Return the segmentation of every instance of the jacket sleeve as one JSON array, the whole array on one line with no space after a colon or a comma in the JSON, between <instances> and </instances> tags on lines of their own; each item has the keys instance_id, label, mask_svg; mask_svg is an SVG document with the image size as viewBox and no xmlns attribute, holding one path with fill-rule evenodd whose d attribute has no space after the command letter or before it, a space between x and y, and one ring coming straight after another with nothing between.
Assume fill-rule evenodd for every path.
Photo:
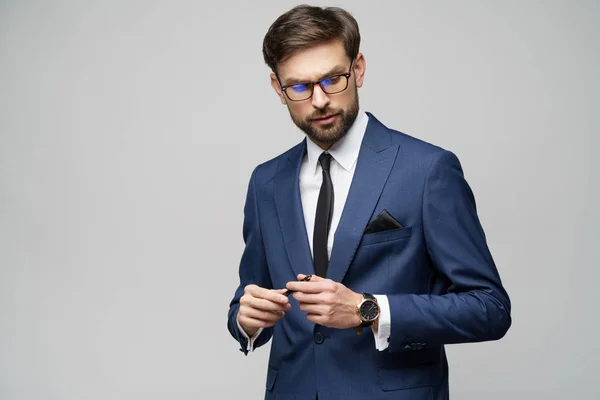
<instances>
[{"instance_id":1,"label":"jacket sleeve","mask_svg":"<svg viewBox=\"0 0 600 400\"><path fill-rule=\"evenodd\" d=\"M257 170L255 169L252 174L248 187L247 195L244 210L243 237L245 246L239 266L239 285L229 306L228 319L228 329L231 334L240 344L240 351L247 355L248 351L247 349L248 341L238 328L237 317L240 299L244 293L244 287L250 284L254 284L261 287L271 289L272 285L268 269L262 237L259 219L256 197L256 176ZM258 348L268 342L273 334L273 327L263 329L254 343L254 348Z\"/></svg>"},{"instance_id":2,"label":"jacket sleeve","mask_svg":"<svg viewBox=\"0 0 600 400\"><path fill-rule=\"evenodd\" d=\"M389 351L402 351L409 348L448 344L497 340L503 337L511 325L510 302L508 295L502 285L500 277L487 245L485 235L477 214L474 196L464 177L459 160L452 152L444 151L431 163L424 187L422 206L422 220L426 249L434 267L447 283L447 290L442 295L420 294L393 294L388 296L392 319Z\"/></svg>"}]
</instances>

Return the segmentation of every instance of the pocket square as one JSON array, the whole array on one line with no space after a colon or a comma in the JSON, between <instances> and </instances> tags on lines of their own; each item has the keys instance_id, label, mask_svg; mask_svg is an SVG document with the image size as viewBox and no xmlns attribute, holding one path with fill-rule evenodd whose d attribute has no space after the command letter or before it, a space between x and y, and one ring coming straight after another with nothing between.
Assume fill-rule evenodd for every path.
<instances>
[{"instance_id":1,"label":"pocket square","mask_svg":"<svg viewBox=\"0 0 600 400\"><path fill-rule=\"evenodd\" d=\"M369 223L364 232L364 234L374 233L394 229L403 228L402 224L395 219L388 211L384 209L374 220Z\"/></svg>"}]
</instances>

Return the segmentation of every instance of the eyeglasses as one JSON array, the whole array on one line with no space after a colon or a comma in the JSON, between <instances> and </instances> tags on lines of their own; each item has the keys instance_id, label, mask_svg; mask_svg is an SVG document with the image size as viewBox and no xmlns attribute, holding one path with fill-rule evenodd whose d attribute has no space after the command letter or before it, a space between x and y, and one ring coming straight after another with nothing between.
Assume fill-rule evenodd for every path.
<instances>
[{"instance_id":1,"label":"eyeglasses","mask_svg":"<svg viewBox=\"0 0 600 400\"><path fill-rule=\"evenodd\" d=\"M339 93L347 89L349 78L351 75L352 67L353 63L352 62L348 73L335 75L324 78L320 81L299 83L283 86L280 87L290 101L303 101L311 98L314 92L314 86L318 84L326 94L334 94Z\"/></svg>"}]
</instances>

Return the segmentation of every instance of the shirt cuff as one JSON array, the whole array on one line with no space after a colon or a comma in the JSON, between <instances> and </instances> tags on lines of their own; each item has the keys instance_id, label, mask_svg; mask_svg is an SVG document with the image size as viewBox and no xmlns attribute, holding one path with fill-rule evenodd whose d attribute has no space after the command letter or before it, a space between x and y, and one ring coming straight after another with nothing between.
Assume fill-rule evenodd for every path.
<instances>
[{"instance_id":1,"label":"shirt cuff","mask_svg":"<svg viewBox=\"0 0 600 400\"><path fill-rule=\"evenodd\" d=\"M236 322L239 330L242 334L247 340L247 351L249 351L253 352L254 350L254 343L263 330L263 328L259 328L259 330L250 338L244 330L239 323L236 316Z\"/></svg>"},{"instance_id":2,"label":"shirt cuff","mask_svg":"<svg viewBox=\"0 0 600 400\"><path fill-rule=\"evenodd\" d=\"M391 331L391 319L389 302L387 296L383 295L373 295L377 300L379 306L380 312L378 323L378 327L377 332L374 331L375 346L377 350L382 351L388 348L389 344L389 339Z\"/></svg>"}]
</instances>

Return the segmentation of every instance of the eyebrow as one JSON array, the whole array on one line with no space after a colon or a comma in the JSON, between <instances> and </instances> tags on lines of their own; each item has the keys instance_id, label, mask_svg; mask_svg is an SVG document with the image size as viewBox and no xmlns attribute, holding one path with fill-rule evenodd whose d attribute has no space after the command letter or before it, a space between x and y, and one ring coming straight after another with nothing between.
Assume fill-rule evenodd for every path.
<instances>
[{"instance_id":1,"label":"eyebrow","mask_svg":"<svg viewBox=\"0 0 600 400\"><path fill-rule=\"evenodd\" d=\"M338 65L329 70L327 73L323 74L319 80L329 77L333 75L346 73L348 72L345 68L344 66ZM305 83L312 82L311 80L305 79L292 78L288 78L283 81L283 86L288 86L301 83Z\"/></svg>"}]
</instances>

